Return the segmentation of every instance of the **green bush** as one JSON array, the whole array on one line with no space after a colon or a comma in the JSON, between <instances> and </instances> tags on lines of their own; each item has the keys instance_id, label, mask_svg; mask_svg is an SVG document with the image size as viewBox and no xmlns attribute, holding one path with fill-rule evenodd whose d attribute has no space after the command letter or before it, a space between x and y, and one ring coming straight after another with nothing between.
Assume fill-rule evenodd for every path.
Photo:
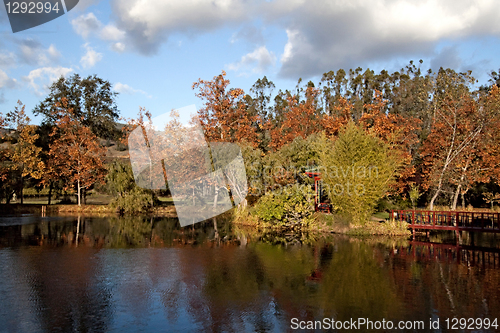
<instances>
[{"instance_id":1,"label":"green bush","mask_svg":"<svg viewBox=\"0 0 500 333\"><path fill-rule=\"evenodd\" d=\"M254 209L255 214L261 219L268 222L272 221L281 226L287 226L306 225L312 221L312 215L314 211L314 192L310 186L304 185L285 186L281 191L269 192L259 199Z\"/></svg>"},{"instance_id":2,"label":"green bush","mask_svg":"<svg viewBox=\"0 0 500 333\"><path fill-rule=\"evenodd\" d=\"M122 196L117 197L110 202L110 206L122 213L131 213L146 212L152 208L153 204L153 200L150 192L142 189L138 187L134 187L134 188Z\"/></svg>"}]
</instances>

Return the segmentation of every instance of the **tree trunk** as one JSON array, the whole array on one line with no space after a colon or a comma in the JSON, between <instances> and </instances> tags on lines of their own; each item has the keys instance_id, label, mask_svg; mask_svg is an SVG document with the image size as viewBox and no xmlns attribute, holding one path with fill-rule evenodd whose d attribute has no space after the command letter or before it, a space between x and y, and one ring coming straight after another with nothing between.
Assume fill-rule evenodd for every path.
<instances>
[{"instance_id":1,"label":"tree trunk","mask_svg":"<svg viewBox=\"0 0 500 333\"><path fill-rule=\"evenodd\" d=\"M23 191L24 183L24 179L21 173L20 188L20 203L23 204Z\"/></svg>"},{"instance_id":2,"label":"tree trunk","mask_svg":"<svg viewBox=\"0 0 500 333\"><path fill-rule=\"evenodd\" d=\"M48 203L48 205L51 205L51 199L53 187L53 183L51 180L49 183Z\"/></svg>"},{"instance_id":3,"label":"tree trunk","mask_svg":"<svg viewBox=\"0 0 500 333\"><path fill-rule=\"evenodd\" d=\"M465 210L465 193L463 192L461 193L462 203L462 209Z\"/></svg>"},{"instance_id":4,"label":"tree trunk","mask_svg":"<svg viewBox=\"0 0 500 333\"><path fill-rule=\"evenodd\" d=\"M461 185L458 185L455 192L452 203L452 210L456 210L457 203L461 188Z\"/></svg>"},{"instance_id":5,"label":"tree trunk","mask_svg":"<svg viewBox=\"0 0 500 333\"><path fill-rule=\"evenodd\" d=\"M440 185L437 189L430 202L429 209L432 211L434 208L434 203L436 199L441 191L441 187Z\"/></svg>"},{"instance_id":6,"label":"tree trunk","mask_svg":"<svg viewBox=\"0 0 500 333\"><path fill-rule=\"evenodd\" d=\"M80 180L78 180L77 183L77 192L78 202L78 206L81 206L81 191Z\"/></svg>"}]
</instances>

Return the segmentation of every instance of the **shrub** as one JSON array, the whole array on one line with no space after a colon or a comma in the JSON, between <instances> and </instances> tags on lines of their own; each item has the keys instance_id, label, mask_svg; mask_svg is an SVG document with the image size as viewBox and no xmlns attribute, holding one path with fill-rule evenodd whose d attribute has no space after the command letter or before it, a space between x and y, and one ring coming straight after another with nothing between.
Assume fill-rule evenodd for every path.
<instances>
[{"instance_id":1,"label":"shrub","mask_svg":"<svg viewBox=\"0 0 500 333\"><path fill-rule=\"evenodd\" d=\"M153 201L151 193L138 187L134 187L134 188L122 196L117 197L110 202L110 206L112 207L121 213L129 213L146 212L151 209L153 205Z\"/></svg>"},{"instance_id":2,"label":"shrub","mask_svg":"<svg viewBox=\"0 0 500 333\"><path fill-rule=\"evenodd\" d=\"M314 192L310 186L304 185L285 186L281 191L269 192L259 199L254 209L255 214L261 219L268 222L272 221L281 226L287 226L292 227L298 225L307 225L312 219L312 215L314 211Z\"/></svg>"}]
</instances>

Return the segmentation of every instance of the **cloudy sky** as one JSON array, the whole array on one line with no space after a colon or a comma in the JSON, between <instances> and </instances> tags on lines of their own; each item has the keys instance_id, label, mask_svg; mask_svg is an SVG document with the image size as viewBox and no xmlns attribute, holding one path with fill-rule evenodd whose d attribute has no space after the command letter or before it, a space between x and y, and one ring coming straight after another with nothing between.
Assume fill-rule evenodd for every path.
<instances>
[{"instance_id":1,"label":"cloudy sky","mask_svg":"<svg viewBox=\"0 0 500 333\"><path fill-rule=\"evenodd\" d=\"M71 12L48 23L22 32L12 33L4 6L0 7L0 113L11 111L19 98L30 110L48 94L47 86L61 75L68 76L75 73L85 76L95 74L111 82L119 94L117 104L123 116L133 117L142 105L156 115L191 104L201 105L191 87L198 78L209 79L225 70L232 86L248 91L254 82L265 75L281 89L293 88L300 77L317 83L324 72L358 67L393 71L403 67L411 60L424 59L423 69L449 67L459 71L471 70L480 83L486 83L490 71L499 69L500 5L496 0L286 0L186 0L182 1L162 0L81 0Z\"/></svg>"}]
</instances>

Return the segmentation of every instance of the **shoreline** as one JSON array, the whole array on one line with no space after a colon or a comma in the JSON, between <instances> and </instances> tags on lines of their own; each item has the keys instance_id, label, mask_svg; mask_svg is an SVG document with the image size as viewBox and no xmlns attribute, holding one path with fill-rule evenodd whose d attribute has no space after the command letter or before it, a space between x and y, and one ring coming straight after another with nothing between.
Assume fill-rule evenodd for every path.
<instances>
[{"instance_id":1,"label":"shoreline","mask_svg":"<svg viewBox=\"0 0 500 333\"><path fill-rule=\"evenodd\" d=\"M97 205L93 204L80 206L72 204L53 204L49 205L39 204L20 204L17 203L13 204L0 204L0 210L2 213L13 214L38 214L42 215L42 207L45 207L45 214L73 215L100 216L121 216L116 210L108 205ZM151 210L152 211L134 214L126 214L123 216L147 215L151 215L161 217L177 217L176 211L174 206L162 206L160 207L155 207Z\"/></svg>"},{"instance_id":2,"label":"shoreline","mask_svg":"<svg viewBox=\"0 0 500 333\"><path fill-rule=\"evenodd\" d=\"M295 233L305 233L336 234L354 236L386 236L395 237L410 236L411 232L407 227L406 222L392 221L368 221L362 225L351 224L338 215L331 214L317 213L313 214L313 221L305 225L285 226L277 224L273 222L267 222L260 220L256 217L249 214L245 216L239 216L233 212L232 224L247 228L255 228L258 232ZM38 204L0 204L0 212L10 214L37 214L42 215L42 207L45 207L45 214L55 214L69 216L78 216L78 215L103 217L110 216L121 216L116 210L107 205L97 205L95 204L79 206L74 204L54 204L50 205ZM124 214L123 216L133 216L142 215L154 217L164 217L173 218L177 217L175 206L162 206L153 208L152 211L133 214Z\"/></svg>"}]
</instances>

